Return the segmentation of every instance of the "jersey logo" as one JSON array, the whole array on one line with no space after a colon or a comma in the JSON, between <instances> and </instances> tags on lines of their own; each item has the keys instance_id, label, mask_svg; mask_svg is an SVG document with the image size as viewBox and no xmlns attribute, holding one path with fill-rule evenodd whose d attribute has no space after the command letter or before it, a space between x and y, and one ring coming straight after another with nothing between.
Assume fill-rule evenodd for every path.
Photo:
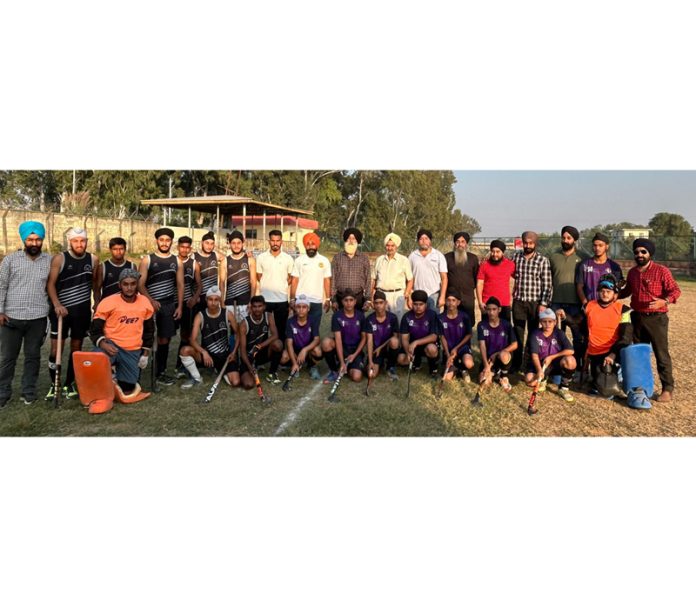
<instances>
[{"instance_id":1,"label":"jersey logo","mask_svg":"<svg viewBox=\"0 0 696 607\"><path fill-rule=\"evenodd\" d=\"M176 269L177 265L176 262L173 262L169 264L169 268L172 269Z\"/></svg>"},{"instance_id":2,"label":"jersey logo","mask_svg":"<svg viewBox=\"0 0 696 607\"><path fill-rule=\"evenodd\" d=\"M130 318L126 316L123 316L119 317L119 323L124 324L133 324L138 322L139 318L137 317Z\"/></svg>"},{"instance_id":3,"label":"jersey logo","mask_svg":"<svg viewBox=\"0 0 696 607\"><path fill-rule=\"evenodd\" d=\"M448 324L447 322L443 322L442 324L444 329L448 328Z\"/></svg>"},{"instance_id":4,"label":"jersey logo","mask_svg":"<svg viewBox=\"0 0 696 607\"><path fill-rule=\"evenodd\" d=\"M318 265L319 268L323 269L324 267L324 263L322 262L321 261Z\"/></svg>"},{"instance_id":5,"label":"jersey logo","mask_svg":"<svg viewBox=\"0 0 696 607\"><path fill-rule=\"evenodd\" d=\"M86 264L85 267L85 271L92 271L92 266L90 264Z\"/></svg>"},{"instance_id":6,"label":"jersey logo","mask_svg":"<svg viewBox=\"0 0 696 607\"><path fill-rule=\"evenodd\" d=\"M488 337L490 334L490 333L487 329L483 329L483 333L484 337Z\"/></svg>"}]
</instances>

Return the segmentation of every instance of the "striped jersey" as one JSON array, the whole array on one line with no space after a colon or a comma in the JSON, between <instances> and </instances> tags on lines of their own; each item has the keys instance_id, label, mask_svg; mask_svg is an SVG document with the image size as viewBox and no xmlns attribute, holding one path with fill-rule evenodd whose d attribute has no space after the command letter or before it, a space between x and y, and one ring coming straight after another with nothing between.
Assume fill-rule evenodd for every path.
<instances>
[{"instance_id":1,"label":"striped jersey","mask_svg":"<svg viewBox=\"0 0 696 607\"><path fill-rule=\"evenodd\" d=\"M217 316L210 316L206 307L199 313L201 316L201 345L210 355L218 355L227 354L229 349L229 341L228 337L229 329L227 319L227 314L225 308L221 309Z\"/></svg>"},{"instance_id":2,"label":"striped jersey","mask_svg":"<svg viewBox=\"0 0 696 607\"><path fill-rule=\"evenodd\" d=\"M65 307L69 308L86 304L89 305L91 300L91 293L93 281L93 264L92 254L87 253L81 258L75 258L67 250L63 254L62 266L56 282L56 289L60 303Z\"/></svg>"},{"instance_id":3,"label":"striped jersey","mask_svg":"<svg viewBox=\"0 0 696 607\"><path fill-rule=\"evenodd\" d=\"M132 261L125 261L120 265L114 264L111 260L107 260L102 263L102 274L103 278L101 294L102 299L114 294L119 293L119 277L121 272L125 269L137 269Z\"/></svg>"},{"instance_id":4,"label":"striped jersey","mask_svg":"<svg viewBox=\"0 0 696 607\"><path fill-rule=\"evenodd\" d=\"M212 287L218 286L219 276L218 260L215 251L206 256L196 251L194 255L195 260L199 263L201 270L201 282L202 286L201 297L201 302L205 303L206 292Z\"/></svg>"},{"instance_id":5,"label":"striped jersey","mask_svg":"<svg viewBox=\"0 0 696 607\"><path fill-rule=\"evenodd\" d=\"M270 327L268 317L269 313L265 311L262 318L259 322L254 321L250 314L244 320L246 325L247 353L249 353L253 346L261 343L269 338L270 332Z\"/></svg>"},{"instance_id":6,"label":"striped jersey","mask_svg":"<svg viewBox=\"0 0 696 607\"><path fill-rule=\"evenodd\" d=\"M250 270L247 256L244 254L241 259L235 259L230 255L227 256L227 280L225 305L233 305L235 299L238 305L248 305L251 297L251 291Z\"/></svg>"},{"instance_id":7,"label":"striped jersey","mask_svg":"<svg viewBox=\"0 0 696 607\"><path fill-rule=\"evenodd\" d=\"M146 288L151 298L161 303L169 303L176 302L177 298L177 285L176 281L177 273L177 257L171 254L166 257L161 257L153 253L149 255L149 259L148 276L146 282Z\"/></svg>"},{"instance_id":8,"label":"striped jersey","mask_svg":"<svg viewBox=\"0 0 696 607\"><path fill-rule=\"evenodd\" d=\"M195 268L196 262L195 258L191 257L184 262L183 261L184 273L184 294L183 296L185 302L192 297L195 291Z\"/></svg>"}]
</instances>

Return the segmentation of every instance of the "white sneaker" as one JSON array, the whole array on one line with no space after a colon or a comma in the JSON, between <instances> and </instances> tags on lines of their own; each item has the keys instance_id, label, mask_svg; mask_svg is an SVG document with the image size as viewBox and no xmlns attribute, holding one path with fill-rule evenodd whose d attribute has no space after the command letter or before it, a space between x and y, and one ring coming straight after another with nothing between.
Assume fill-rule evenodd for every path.
<instances>
[{"instance_id":1,"label":"white sneaker","mask_svg":"<svg viewBox=\"0 0 696 607\"><path fill-rule=\"evenodd\" d=\"M203 380L198 380L191 378L190 378L182 384L181 387L182 390L190 389L201 384Z\"/></svg>"}]
</instances>

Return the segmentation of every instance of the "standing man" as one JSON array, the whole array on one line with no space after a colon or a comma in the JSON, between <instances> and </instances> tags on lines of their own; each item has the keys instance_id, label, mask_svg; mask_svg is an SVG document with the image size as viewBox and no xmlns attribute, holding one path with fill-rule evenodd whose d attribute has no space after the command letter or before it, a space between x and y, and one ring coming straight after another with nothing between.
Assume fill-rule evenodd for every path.
<instances>
[{"instance_id":1,"label":"standing man","mask_svg":"<svg viewBox=\"0 0 696 607\"><path fill-rule=\"evenodd\" d=\"M201 284L201 290L200 301L196 311L200 311L207 308L206 295L209 289L213 287L217 287L222 291L225 284L225 270L226 268L223 255L215 250L215 236L213 232L209 231L202 236L201 243L201 250L194 253L194 257L200 266Z\"/></svg>"},{"instance_id":2,"label":"standing man","mask_svg":"<svg viewBox=\"0 0 696 607\"><path fill-rule=\"evenodd\" d=\"M97 291L99 294L99 298L95 303L95 309L101 299L120 292L119 285L119 277L121 272L125 269L136 269L136 263L125 258L127 246L126 240L120 237L114 237L109 242L109 248L111 257L100 264L97 279Z\"/></svg>"},{"instance_id":3,"label":"standing man","mask_svg":"<svg viewBox=\"0 0 696 607\"><path fill-rule=\"evenodd\" d=\"M623 280L622 270L616 262L608 258L609 237L599 232L593 236L592 244L594 256L581 262L577 267L575 281L577 294L581 305L584 309L588 302L597 299L597 288L601 277L607 274L614 274L617 284L621 284Z\"/></svg>"},{"instance_id":4,"label":"standing man","mask_svg":"<svg viewBox=\"0 0 696 607\"><path fill-rule=\"evenodd\" d=\"M470 235L463 230L453 235L454 250L445 254L448 276L448 290L456 295L460 301L459 308L468 315L470 324L474 325L475 298L479 308L481 303L476 290L479 267L479 260L476 255L467 251Z\"/></svg>"},{"instance_id":5,"label":"standing man","mask_svg":"<svg viewBox=\"0 0 696 607\"><path fill-rule=\"evenodd\" d=\"M256 268L256 259L252 256L248 256L244 248L244 236L240 231L236 230L227 235L230 252L226 259L226 265L225 274L226 278L225 289L225 305L229 311L233 311L236 304L236 315L235 319L239 325L246 318L250 299L256 292L257 287Z\"/></svg>"},{"instance_id":6,"label":"standing man","mask_svg":"<svg viewBox=\"0 0 696 607\"><path fill-rule=\"evenodd\" d=\"M284 339L289 311L289 291L294 261L290 255L282 250L282 231L273 229L268 233L270 250L261 253L256 261L256 274L262 296L266 301L266 310L273 314L279 336Z\"/></svg>"},{"instance_id":7,"label":"standing man","mask_svg":"<svg viewBox=\"0 0 696 607\"><path fill-rule=\"evenodd\" d=\"M551 309L556 312L562 332L566 332L566 327L570 327L573 340L574 355L576 359L577 369L582 369L586 347L584 333L581 328L583 320L583 312L577 292L575 282L577 266L585 260L587 256L577 251L576 244L579 238L579 232L574 226L564 226L561 230L561 249L549 256L552 278L553 292Z\"/></svg>"},{"instance_id":8,"label":"standing man","mask_svg":"<svg viewBox=\"0 0 696 607\"><path fill-rule=\"evenodd\" d=\"M515 270L515 263L504 256L506 245L502 240L493 240L490 244L490 253L487 259L480 265L477 280L477 294L483 320L487 312L487 303L490 297L495 297L501 307L499 317L512 323L511 290L510 280L514 278Z\"/></svg>"},{"instance_id":9,"label":"standing man","mask_svg":"<svg viewBox=\"0 0 696 607\"><path fill-rule=\"evenodd\" d=\"M448 273L447 263L443 254L432 246L432 231L425 229L420 229L417 234L418 248L409 255L409 259L414 277L413 289L425 291L428 297L428 307L437 313L444 306L448 282Z\"/></svg>"},{"instance_id":10,"label":"standing man","mask_svg":"<svg viewBox=\"0 0 696 607\"><path fill-rule=\"evenodd\" d=\"M322 314L322 310L328 312L331 306L331 264L326 257L318 253L321 240L319 236L312 232L304 235L303 242L305 249L305 254L298 256L295 260L291 275L290 300L291 306L295 304L298 293L306 295L309 306L309 318L318 336Z\"/></svg>"},{"instance_id":11,"label":"standing man","mask_svg":"<svg viewBox=\"0 0 696 607\"><path fill-rule=\"evenodd\" d=\"M181 357L181 349L189 344L189 339L191 335L196 309L200 301L202 285L200 266L195 258L191 256L192 240L189 236L181 236L178 240L178 261L182 264L184 272L184 298L180 323L180 342L177 360L177 378L187 376Z\"/></svg>"},{"instance_id":12,"label":"standing man","mask_svg":"<svg viewBox=\"0 0 696 607\"><path fill-rule=\"evenodd\" d=\"M373 300L375 291L380 291L385 294L389 311L395 314L399 323L406 309L411 309L410 296L413 289L413 274L407 257L398 253L397 250L401 243L401 239L396 233L389 233L384 240L386 253L377 258L374 268L372 288Z\"/></svg>"},{"instance_id":13,"label":"standing man","mask_svg":"<svg viewBox=\"0 0 696 607\"><path fill-rule=\"evenodd\" d=\"M344 251L338 253L332 258L331 269L333 278L331 288L332 306L335 311L342 307L343 293L349 290L356 299L356 310L367 310L371 308L371 288L372 284L370 262L368 256L364 253L356 251L358 246L362 241L363 236L360 230L353 227L345 230L343 234L344 246Z\"/></svg>"},{"instance_id":14,"label":"standing man","mask_svg":"<svg viewBox=\"0 0 696 607\"><path fill-rule=\"evenodd\" d=\"M87 244L87 232L82 228L71 228L66 235L69 247L67 251L55 255L52 260L47 286L48 294L52 304L52 310L48 313L51 320L51 352L49 358L49 371L51 378L51 387L45 400L53 399L58 330L58 317L63 317L62 341L70 335L70 356L63 391L65 397L72 398L78 395L74 382L73 352L80 351L85 337L90 327L93 295L95 300L99 299L97 287L98 259L95 255L86 252Z\"/></svg>"},{"instance_id":15,"label":"standing man","mask_svg":"<svg viewBox=\"0 0 696 607\"><path fill-rule=\"evenodd\" d=\"M176 333L183 312L184 298L184 267L180 260L170 252L174 236L173 229L162 227L155 232L157 251L142 258L139 268L140 278L138 284L138 291L148 298L154 309L157 334L157 349L154 363L158 381L165 385L172 385L176 378L166 375L166 371L170 340Z\"/></svg>"},{"instance_id":16,"label":"standing man","mask_svg":"<svg viewBox=\"0 0 696 607\"><path fill-rule=\"evenodd\" d=\"M529 343L525 344L525 328L528 338L539 325L539 314L545 310L550 305L553 291L551 270L548 258L540 254L536 250L538 239L538 234L532 231L525 231L522 235L523 251L516 254L513 259L515 266L512 316L516 335L520 347L514 351L513 360L513 371L519 371L523 365L523 360L528 353Z\"/></svg>"},{"instance_id":17,"label":"standing man","mask_svg":"<svg viewBox=\"0 0 696 607\"><path fill-rule=\"evenodd\" d=\"M656 402L670 402L673 396L674 381L668 343L668 304L676 304L681 292L669 269L653 260L656 245L648 239L640 238L633 241L633 249L636 265L629 271L626 284L618 298L631 297L631 315L634 332L634 342L639 343L651 343L655 355L658 373L663 388Z\"/></svg>"},{"instance_id":18,"label":"standing man","mask_svg":"<svg viewBox=\"0 0 696 607\"><path fill-rule=\"evenodd\" d=\"M7 255L0 264L0 409L6 407L11 397L16 362L21 348L24 343L24 364L21 389L22 400L27 406L36 400L42 345L46 334L49 303L46 291L46 283L50 272L51 255L41 251L45 234L44 224L33 221L26 221L19 226L19 234L25 249Z\"/></svg>"}]
</instances>

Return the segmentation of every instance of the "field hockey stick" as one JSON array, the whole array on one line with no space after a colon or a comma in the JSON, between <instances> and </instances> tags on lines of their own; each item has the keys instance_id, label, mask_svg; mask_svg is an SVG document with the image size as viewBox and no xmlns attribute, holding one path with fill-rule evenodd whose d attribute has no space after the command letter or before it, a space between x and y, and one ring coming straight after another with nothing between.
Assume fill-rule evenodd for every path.
<instances>
[{"instance_id":1,"label":"field hockey stick","mask_svg":"<svg viewBox=\"0 0 696 607\"><path fill-rule=\"evenodd\" d=\"M407 385L406 398L409 398L410 392L411 377L413 366L413 361L412 358L409 362L408 372L407 379Z\"/></svg>"},{"instance_id":2,"label":"field hockey stick","mask_svg":"<svg viewBox=\"0 0 696 607\"><path fill-rule=\"evenodd\" d=\"M54 386L53 405L56 409L60 407L61 377L62 363L61 365L62 353L62 342L63 344L62 333L63 317L58 315L57 343L55 367Z\"/></svg>"},{"instance_id":3,"label":"field hockey stick","mask_svg":"<svg viewBox=\"0 0 696 607\"><path fill-rule=\"evenodd\" d=\"M254 361L256 355L256 351L250 361L252 374L254 379L258 395L263 403L270 403L270 398L264 394L258 372L255 366Z\"/></svg>"},{"instance_id":4,"label":"field hockey stick","mask_svg":"<svg viewBox=\"0 0 696 607\"><path fill-rule=\"evenodd\" d=\"M204 398L203 401L204 404L210 403L223 377L228 366L230 361L227 360L219 374L217 376L213 384Z\"/></svg>"},{"instance_id":5,"label":"field hockey stick","mask_svg":"<svg viewBox=\"0 0 696 607\"><path fill-rule=\"evenodd\" d=\"M370 367L368 370L368 378L365 393L366 396L369 396L369 391L371 384L374 379ZM373 353L373 361L375 356L378 356L380 352L389 342L389 340L387 340L376 349Z\"/></svg>"},{"instance_id":6,"label":"field hockey stick","mask_svg":"<svg viewBox=\"0 0 696 607\"><path fill-rule=\"evenodd\" d=\"M438 400L442 396L444 388L445 378L450 371L454 365L453 364L447 366L441 378L438 387L437 396Z\"/></svg>"},{"instance_id":7,"label":"field hockey stick","mask_svg":"<svg viewBox=\"0 0 696 607\"><path fill-rule=\"evenodd\" d=\"M298 376L303 364L299 364L297 370L291 373L284 383L282 387L282 390L286 392L290 390L290 385L292 381L293 380Z\"/></svg>"},{"instance_id":8,"label":"field hockey stick","mask_svg":"<svg viewBox=\"0 0 696 607\"><path fill-rule=\"evenodd\" d=\"M544 377L547 366L548 365L544 364L541 370L541 374L542 378L537 380L536 384L533 389L532 393L529 400L527 411L529 415L534 415L537 411L534 405L542 382Z\"/></svg>"},{"instance_id":9,"label":"field hockey stick","mask_svg":"<svg viewBox=\"0 0 696 607\"><path fill-rule=\"evenodd\" d=\"M336 393L343 377L344 373L341 371L338 376L333 385L328 398L329 402L334 402L336 399Z\"/></svg>"}]
</instances>

